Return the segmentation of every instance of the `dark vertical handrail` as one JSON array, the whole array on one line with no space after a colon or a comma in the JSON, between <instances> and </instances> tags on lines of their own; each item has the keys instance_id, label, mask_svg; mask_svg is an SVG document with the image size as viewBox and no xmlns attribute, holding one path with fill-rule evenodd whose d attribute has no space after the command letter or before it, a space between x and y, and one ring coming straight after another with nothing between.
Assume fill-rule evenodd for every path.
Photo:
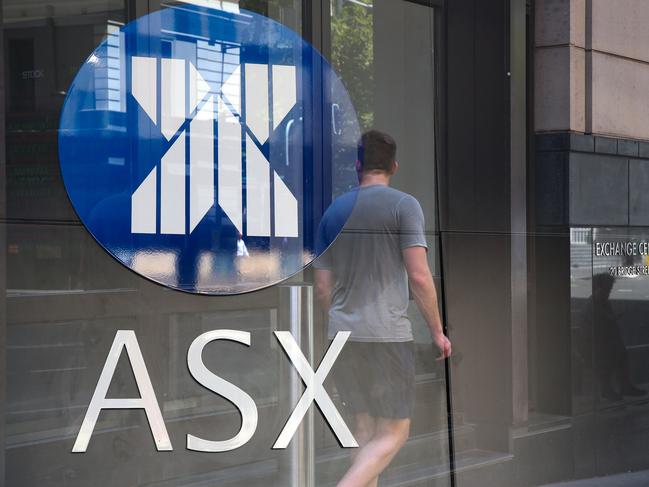
<instances>
[{"instance_id":1,"label":"dark vertical handrail","mask_svg":"<svg viewBox=\"0 0 649 487\"><path fill-rule=\"evenodd\" d=\"M445 112L445 96L447 92L447 60L446 49L448 44L447 29L447 10L443 5L440 9L431 8L431 53L435 76L434 80L436 92L434 99L435 137L434 187L436 202L436 215L437 241L440 271L440 312L444 329L444 333L448 335L448 330L445 300L445 284L443 232L441 228L442 216L441 217L442 200L439 182L439 162L446 157L447 136L446 125L442 128L441 121ZM447 424L450 486L453 487L457 486L456 476L452 390L451 381L451 367L449 359L444 359ZM443 11L441 16L439 10Z\"/></svg>"}]
</instances>

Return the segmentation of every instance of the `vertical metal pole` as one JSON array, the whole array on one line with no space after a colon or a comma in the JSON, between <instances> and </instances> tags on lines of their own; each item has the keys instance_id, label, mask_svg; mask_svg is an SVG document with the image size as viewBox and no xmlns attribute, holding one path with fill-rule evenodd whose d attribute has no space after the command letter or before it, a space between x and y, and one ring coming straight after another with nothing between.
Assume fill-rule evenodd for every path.
<instances>
[{"instance_id":1,"label":"vertical metal pole","mask_svg":"<svg viewBox=\"0 0 649 487\"><path fill-rule=\"evenodd\" d=\"M303 427L305 429L303 450L304 458L304 481L303 485L306 487L315 487L315 448L314 425L314 410L315 406L312 406L307 413ZM308 354L307 357L312 368L314 368L314 343L315 339L314 334L314 299L313 286L303 286L305 301L306 335L303 344Z\"/></svg>"},{"instance_id":2,"label":"vertical metal pole","mask_svg":"<svg viewBox=\"0 0 649 487\"><path fill-rule=\"evenodd\" d=\"M295 436L292 440L287 450L288 461L286 465L288 482L290 487L315 487L315 470L314 417L313 405L307 413ZM289 295L288 304L288 319L289 330L307 358L312 368L314 367L313 298L313 287L301 285L286 286ZM289 405L286 409L290 411L298 402L304 391L304 387L301 379L295 369L291 368L287 396Z\"/></svg>"},{"instance_id":3,"label":"vertical metal pole","mask_svg":"<svg viewBox=\"0 0 649 487\"><path fill-rule=\"evenodd\" d=\"M527 245L527 152L526 144L527 130L526 99L526 52L527 48L526 21L526 0L510 0L509 11L509 49L510 113L510 166L511 190L510 194L511 240L511 297L512 363L513 415L514 424L526 422L528 416L528 358Z\"/></svg>"},{"instance_id":4,"label":"vertical metal pole","mask_svg":"<svg viewBox=\"0 0 649 487\"><path fill-rule=\"evenodd\" d=\"M290 319L289 324L289 330L297 342L302 345L301 321L302 303L300 289L297 285L289 287L289 315ZM302 464L302 459L300 455L302 449L303 437L303 427L301 426L298 430L295 436L289 445L290 467L290 487L297 487L301 484ZM289 405L297 404L300 396L302 387L300 378L293 368L290 373L289 388Z\"/></svg>"}]
</instances>

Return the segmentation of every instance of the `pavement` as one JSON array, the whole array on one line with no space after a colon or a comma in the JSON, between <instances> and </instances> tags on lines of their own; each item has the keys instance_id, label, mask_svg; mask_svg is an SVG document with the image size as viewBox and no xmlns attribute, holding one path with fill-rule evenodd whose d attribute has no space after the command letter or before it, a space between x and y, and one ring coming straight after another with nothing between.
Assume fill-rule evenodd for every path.
<instances>
[{"instance_id":1,"label":"pavement","mask_svg":"<svg viewBox=\"0 0 649 487\"><path fill-rule=\"evenodd\" d=\"M548 484L541 487L645 487L649 486L649 470L645 470L645 471L633 472L602 477L578 480L576 481Z\"/></svg>"}]
</instances>

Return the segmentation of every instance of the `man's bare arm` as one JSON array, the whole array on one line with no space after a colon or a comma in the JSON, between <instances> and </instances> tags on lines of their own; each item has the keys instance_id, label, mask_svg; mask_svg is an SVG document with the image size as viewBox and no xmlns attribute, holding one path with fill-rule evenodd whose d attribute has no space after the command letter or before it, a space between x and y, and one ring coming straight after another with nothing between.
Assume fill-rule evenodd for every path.
<instances>
[{"instance_id":1,"label":"man's bare arm","mask_svg":"<svg viewBox=\"0 0 649 487\"><path fill-rule=\"evenodd\" d=\"M415 301L428 325L434 342L440 350L441 354L439 360L449 357L452 351L451 342L444 334L443 328L440 316L436 291L433 279L426 256L427 250L423 247L417 246L407 248L402 251L404 262L408 275L411 290L413 294Z\"/></svg>"},{"instance_id":2,"label":"man's bare arm","mask_svg":"<svg viewBox=\"0 0 649 487\"><path fill-rule=\"evenodd\" d=\"M315 285L316 295L318 300L325 311L329 310L331 303L331 295L333 287L333 272L327 269L315 269Z\"/></svg>"}]
</instances>

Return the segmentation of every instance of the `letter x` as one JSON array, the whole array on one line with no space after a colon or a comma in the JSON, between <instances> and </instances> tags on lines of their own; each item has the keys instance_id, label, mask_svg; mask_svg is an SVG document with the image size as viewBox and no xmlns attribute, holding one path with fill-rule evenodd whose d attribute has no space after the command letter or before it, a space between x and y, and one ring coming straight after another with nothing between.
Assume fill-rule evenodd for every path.
<instances>
[{"instance_id":1,"label":"letter x","mask_svg":"<svg viewBox=\"0 0 649 487\"><path fill-rule=\"evenodd\" d=\"M284 331L276 331L275 335L307 387L272 448L274 449L285 449L294 435L311 404L315 401L318 405L328 423L343 447L348 448L358 447L357 443L323 386L324 381L341 351L351 332L338 332L315 373L290 332Z\"/></svg>"}]
</instances>

